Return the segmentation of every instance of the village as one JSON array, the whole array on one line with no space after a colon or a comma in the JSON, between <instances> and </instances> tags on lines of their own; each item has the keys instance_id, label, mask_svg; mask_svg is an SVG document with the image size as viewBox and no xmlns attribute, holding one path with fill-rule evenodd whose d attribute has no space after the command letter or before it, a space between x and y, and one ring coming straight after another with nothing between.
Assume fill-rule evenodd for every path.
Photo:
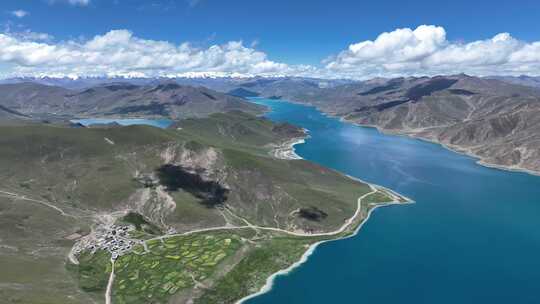
<instances>
[{"instance_id":1,"label":"village","mask_svg":"<svg viewBox=\"0 0 540 304\"><path fill-rule=\"evenodd\" d=\"M130 238L129 232L136 228L132 226L122 225L112 225L98 228L94 233L93 237L91 242L86 242L86 244L82 244L73 252L77 255L86 250L90 250L92 254L99 250L103 250L108 251L111 255L111 259L115 261L119 257L127 253L137 244L143 244L144 241Z\"/></svg>"}]
</instances>

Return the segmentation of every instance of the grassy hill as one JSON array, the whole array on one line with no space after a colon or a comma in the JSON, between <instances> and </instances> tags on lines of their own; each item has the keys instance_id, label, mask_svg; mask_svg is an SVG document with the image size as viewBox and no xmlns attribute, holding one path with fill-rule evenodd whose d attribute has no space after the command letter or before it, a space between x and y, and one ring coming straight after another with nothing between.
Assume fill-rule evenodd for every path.
<instances>
[{"instance_id":1,"label":"grassy hill","mask_svg":"<svg viewBox=\"0 0 540 304\"><path fill-rule=\"evenodd\" d=\"M289 125L276 125L266 119L239 112L213 114L206 118L188 119L177 122L172 128L164 129L142 126L90 128L75 128L53 125L26 125L0 126L0 264L3 270L0 274L0 297L10 303L81 303L102 302L108 274L111 270L108 253L100 251L93 254L86 249L76 255L79 266L66 261L73 246L91 243L101 229L109 229L111 224L130 225L130 217L138 220L130 237L148 240L145 249L140 245L117 260L113 296L115 303L146 303L150 296L159 304L173 299L176 304L190 299L205 303L230 303L262 286L267 275L291 264L318 238L292 237L280 230L302 233L322 233L338 230L356 211L358 197L371 191L368 185L350 179L339 173L302 160L285 160L272 157L270 151L277 145L303 132ZM183 232L224 226L220 231L202 231L189 238L180 236ZM246 283L246 288L233 289L230 283L241 277ZM167 232L165 243L150 241L162 232ZM391 201L387 195L374 202ZM251 267L256 260L264 268ZM253 226L265 227L271 230L258 230ZM362 216L366 215L370 205L363 209ZM144 273L148 280L136 279ZM230 230L226 227L248 227ZM199 251L203 243L207 251Z\"/></svg>"}]
</instances>

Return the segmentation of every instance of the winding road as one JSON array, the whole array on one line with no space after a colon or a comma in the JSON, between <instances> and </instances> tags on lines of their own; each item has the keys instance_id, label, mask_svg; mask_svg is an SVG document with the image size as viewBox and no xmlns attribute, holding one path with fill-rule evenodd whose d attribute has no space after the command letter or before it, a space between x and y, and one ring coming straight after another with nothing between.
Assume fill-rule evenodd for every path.
<instances>
[{"instance_id":1,"label":"winding road","mask_svg":"<svg viewBox=\"0 0 540 304\"><path fill-rule=\"evenodd\" d=\"M57 211L63 216L74 218L78 218L77 216L66 213L65 211L49 202L46 201L33 199L21 194L14 193L0 190L0 196L9 197L7 198L15 199L24 200L38 203L44 205Z\"/></svg>"},{"instance_id":2,"label":"winding road","mask_svg":"<svg viewBox=\"0 0 540 304\"><path fill-rule=\"evenodd\" d=\"M247 220L243 219L246 225L240 226L223 226L199 229L177 234L169 234L160 236L155 238L149 239L145 242L158 239L160 240L165 239L172 237L190 235L195 233L212 231L225 230L229 230L246 229L248 228L261 230L272 231L288 234L288 235L304 237L308 236L312 237L327 236L331 236L339 234L345 231L353 222L357 218L361 211L361 206L362 200L366 197L379 191L380 191L372 185L368 185L373 190L359 197L358 200L357 208L355 212L352 217L347 220L340 228L334 231L328 232L318 233L314 233L296 232L278 228L272 227L259 226L251 224Z\"/></svg>"}]
</instances>

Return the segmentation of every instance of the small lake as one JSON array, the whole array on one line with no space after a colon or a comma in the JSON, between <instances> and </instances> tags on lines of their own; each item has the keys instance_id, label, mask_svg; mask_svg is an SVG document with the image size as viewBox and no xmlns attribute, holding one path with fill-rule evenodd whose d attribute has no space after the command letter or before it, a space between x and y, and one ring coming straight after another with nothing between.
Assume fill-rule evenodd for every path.
<instances>
[{"instance_id":1,"label":"small lake","mask_svg":"<svg viewBox=\"0 0 540 304\"><path fill-rule=\"evenodd\" d=\"M75 123L79 123L85 126L116 123L123 126L138 125L147 125L156 127L161 128L166 128L170 126L174 121L167 119L114 119L92 118L82 119L72 120L69 122Z\"/></svg>"},{"instance_id":2,"label":"small lake","mask_svg":"<svg viewBox=\"0 0 540 304\"><path fill-rule=\"evenodd\" d=\"M306 263L288 275L278 277L272 290L247 302L253 304L300 303L311 304L348 303L393 304L404 303L419 304L540 303L540 177L526 174L499 170L478 165L474 159L447 150L439 145L401 136L385 135L372 128L359 127L325 116L313 107L257 98L254 102L269 106L274 110L266 115L273 121L286 121L308 129L311 136L305 143L296 146L296 153L306 159L373 183L388 187L415 200L415 204L377 208L356 237L320 245Z\"/></svg>"}]
</instances>

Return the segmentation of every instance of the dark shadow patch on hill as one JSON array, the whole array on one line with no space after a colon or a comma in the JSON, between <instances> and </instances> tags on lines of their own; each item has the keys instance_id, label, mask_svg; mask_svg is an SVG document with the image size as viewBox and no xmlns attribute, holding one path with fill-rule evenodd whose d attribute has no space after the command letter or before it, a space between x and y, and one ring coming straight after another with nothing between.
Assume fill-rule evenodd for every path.
<instances>
[{"instance_id":1,"label":"dark shadow patch on hill","mask_svg":"<svg viewBox=\"0 0 540 304\"><path fill-rule=\"evenodd\" d=\"M160 84L151 89L146 92L151 93L159 91L164 92L176 90L181 89L182 87L181 85L174 83L163 83L165 84Z\"/></svg>"},{"instance_id":2,"label":"dark shadow patch on hill","mask_svg":"<svg viewBox=\"0 0 540 304\"><path fill-rule=\"evenodd\" d=\"M110 84L103 87L110 91L118 91L125 90L129 91L134 90L140 88L139 86L131 84L125 83L120 83L116 84Z\"/></svg>"},{"instance_id":3,"label":"dark shadow patch on hill","mask_svg":"<svg viewBox=\"0 0 540 304\"><path fill-rule=\"evenodd\" d=\"M210 94L205 92L201 92L203 95L212 100L216 100L218 99L214 96Z\"/></svg>"},{"instance_id":4,"label":"dark shadow patch on hill","mask_svg":"<svg viewBox=\"0 0 540 304\"><path fill-rule=\"evenodd\" d=\"M165 186L167 191L175 192L181 189L200 199L202 204L209 208L212 208L222 204L227 200L229 190L223 187L218 183L214 181L207 181L202 179L198 174L190 172L183 167L170 164L164 164L156 170L159 181L161 185Z\"/></svg>"},{"instance_id":5,"label":"dark shadow patch on hill","mask_svg":"<svg viewBox=\"0 0 540 304\"><path fill-rule=\"evenodd\" d=\"M449 92L456 95L460 95L471 96L477 94L475 93L467 90L461 89L449 89Z\"/></svg>"},{"instance_id":6,"label":"dark shadow patch on hill","mask_svg":"<svg viewBox=\"0 0 540 304\"><path fill-rule=\"evenodd\" d=\"M29 118L30 116L27 115L22 113L15 110L10 109L1 105L0 106L0 110L11 114L17 116L25 117Z\"/></svg>"},{"instance_id":7,"label":"dark shadow patch on hill","mask_svg":"<svg viewBox=\"0 0 540 304\"><path fill-rule=\"evenodd\" d=\"M454 79L440 78L436 78L423 83L412 87L406 92L406 97L411 100L416 101L420 100L423 96L428 96L435 92L444 90L450 87L459 80Z\"/></svg>"},{"instance_id":8,"label":"dark shadow patch on hill","mask_svg":"<svg viewBox=\"0 0 540 304\"><path fill-rule=\"evenodd\" d=\"M425 96L429 96L434 93L440 91L448 89L458 81L454 79L438 78L427 81L424 83L414 86L407 90L406 94L404 99L400 99L387 102L378 105L362 107L354 110L354 112L368 112L374 110L378 112L401 105L406 103L413 102L417 102ZM393 89L389 86L383 87L373 88L379 92L380 90ZM463 90L454 91L453 93L467 94L470 92Z\"/></svg>"},{"instance_id":9,"label":"dark shadow patch on hill","mask_svg":"<svg viewBox=\"0 0 540 304\"><path fill-rule=\"evenodd\" d=\"M380 112L390 108L398 106L406 103L411 101L407 99L401 100L396 100L388 102L373 106L367 106L359 108L354 110L354 112L370 112L374 110L378 112Z\"/></svg>"},{"instance_id":10,"label":"dark shadow patch on hill","mask_svg":"<svg viewBox=\"0 0 540 304\"><path fill-rule=\"evenodd\" d=\"M299 210L298 215L302 218L312 221L316 221L318 222L325 219L328 215L327 213L314 206L309 206L311 207L302 208Z\"/></svg>"},{"instance_id":11,"label":"dark shadow patch on hill","mask_svg":"<svg viewBox=\"0 0 540 304\"><path fill-rule=\"evenodd\" d=\"M392 90L399 88L403 82L403 79L395 79L388 81L388 83L384 85L375 87L371 89L364 92L358 93L358 95L363 96L365 96L375 94Z\"/></svg>"},{"instance_id":12,"label":"dark shadow patch on hill","mask_svg":"<svg viewBox=\"0 0 540 304\"><path fill-rule=\"evenodd\" d=\"M275 124L272 128L272 132L281 136L288 138L294 138L305 137L305 134L306 135L304 130L294 125L287 123L277 123L279 124Z\"/></svg>"},{"instance_id":13,"label":"dark shadow patch on hill","mask_svg":"<svg viewBox=\"0 0 540 304\"><path fill-rule=\"evenodd\" d=\"M237 88L228 92L227 94L238 97L258 97L260 94L256 92L252 91L242 88Z\"/></svg>"},{"instance_id":14,"label":"dark shadow patch on hill","mask_svg":"<svg viewBox=\"0 0 540 304\"><path fill-rule=\"evenodd\" d=\"M165 104L161 104L156 102L151 102L150 104L144 105L125 106L116 108L106 114L120 114L141 113L151 115L156 115L167 116L168 112Z\"/></svg>"}]
</instances>

